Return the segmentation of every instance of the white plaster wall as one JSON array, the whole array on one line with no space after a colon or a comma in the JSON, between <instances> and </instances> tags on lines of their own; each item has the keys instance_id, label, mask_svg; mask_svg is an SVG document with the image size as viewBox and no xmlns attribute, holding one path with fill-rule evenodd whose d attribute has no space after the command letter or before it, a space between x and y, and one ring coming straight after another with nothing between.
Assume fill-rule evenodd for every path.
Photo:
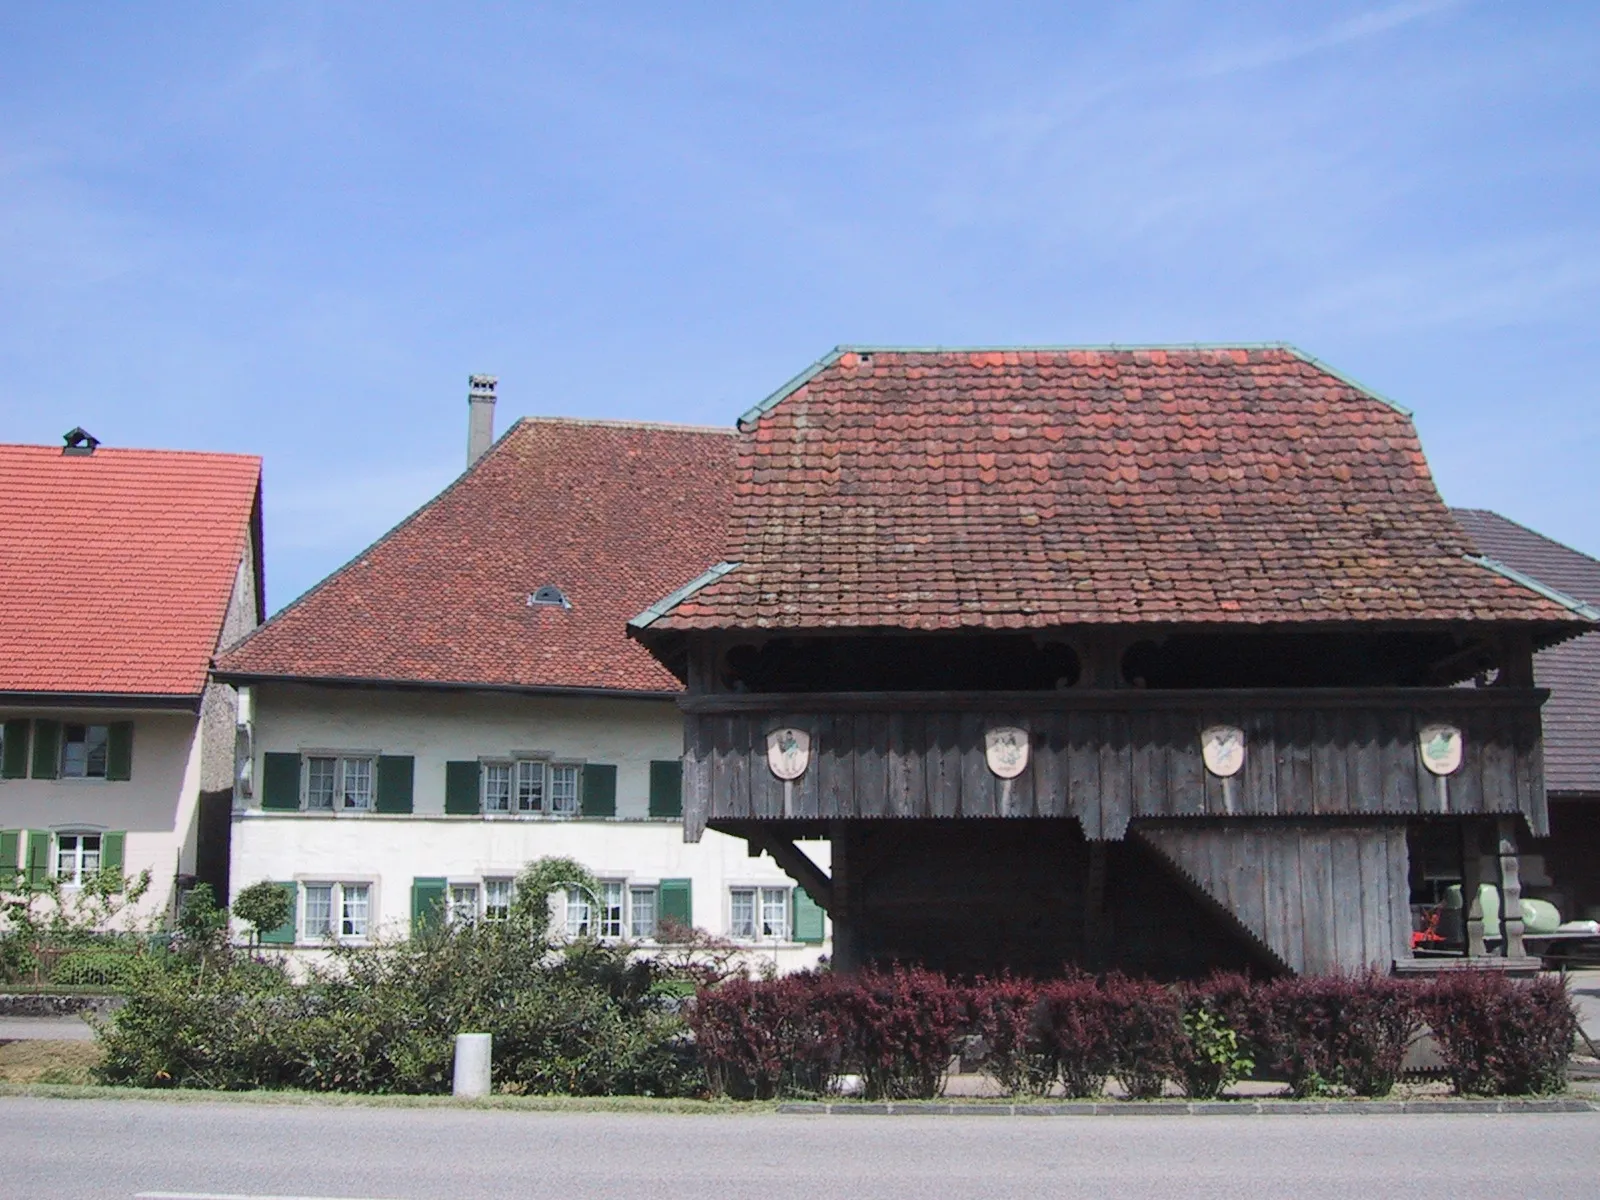
<instances>
[{"instance_id":1,"label":"white plaster wall","mask_svg":"<svg viewBox=\"0 0 1600 1200\"><path fill-rule=\"evenodd\" d=\"M131 875L149 868L152 887L134 916L141 919L163 915L170 910L175 874L192 868L193 846L185 838L191 827L200 776L198 722L194 714L113 709L54 709L0 708L0 720L17 717L46 718L69 723L104 724L131 719L134 725L131 780L116 782L92 779L0 780L0 828L60 831L126 831L124 870Z\"/></svg>"},{"instance_id":2,"label":"white plaster wall","mask_svg":"<svg viewBox=\"0 0 1600 1200\"><path fill-rule=\"evenodd\" d=\"M374 921L383 933L402 934L409 928L412 879L442 876L456 883L511 876L529 862L548 855L574 857L599 877L649 885L671 877L692 879L693 923L719 936L729 928L728 889L735 886L793 886L770 858L749 858L743 841L709 831L698 845L684 843L679 821L648 818L648 763L680 757L682 720L672 701L408 692L269 685L254 688L254 779L262 781L264 753L344 750L415 757L414 812L409 815L262 812L257 794L234 816L231 878L234 891L261 880L369 882ZM566 819L445 815L445 762L531 751L547 752L558 759L613 764L618 768L617 817ZM826 945L753 948L785 970L813 965ZM804 844L808 853L828 869L826 842Z\"/></svg>"}]
</instances>

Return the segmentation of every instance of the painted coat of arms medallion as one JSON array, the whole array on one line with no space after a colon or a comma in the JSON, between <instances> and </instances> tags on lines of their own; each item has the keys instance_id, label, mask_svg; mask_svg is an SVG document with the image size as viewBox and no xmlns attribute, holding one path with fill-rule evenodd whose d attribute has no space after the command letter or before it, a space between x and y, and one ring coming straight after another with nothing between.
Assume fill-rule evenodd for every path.
<instances>
[{"instance_id":1,"label":"painted coat of arms medallion","mask_svg":"<svg viewBox=\"0 0 1600 1200\"><path fill-rule=\"evenodd\" d=\"M810 747L810 737L806 731L787 727L770 731L767 736L767 755L770 768L775 777L786 782L798 779L805 771L809 763Z\"/></svg>"}]
</instances>

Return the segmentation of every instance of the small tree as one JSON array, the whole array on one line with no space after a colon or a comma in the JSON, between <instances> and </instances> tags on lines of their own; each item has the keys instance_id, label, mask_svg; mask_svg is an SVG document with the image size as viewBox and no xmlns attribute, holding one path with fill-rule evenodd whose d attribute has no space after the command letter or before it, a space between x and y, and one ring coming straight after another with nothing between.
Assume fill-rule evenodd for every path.
<instances>
[{"instance_id":1,"label":"small tree","mask_svg":"<svg viewBox=\"0 0 1600 1200\"><path fill-rule=\"evenodd\" d=\"M290 893L278 884L263 880L241 890L231 906L234 917L250 925L251 945L259 946L264 933L277 929L290 920L292 908Z\"/></svg>"}]
</instances>

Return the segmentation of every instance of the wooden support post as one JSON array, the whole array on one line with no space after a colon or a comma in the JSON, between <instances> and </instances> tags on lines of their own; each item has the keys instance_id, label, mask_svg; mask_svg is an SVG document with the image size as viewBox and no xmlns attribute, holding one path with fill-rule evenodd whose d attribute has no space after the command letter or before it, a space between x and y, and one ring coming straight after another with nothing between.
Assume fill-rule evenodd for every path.
<instances>
[{"instance_id":1,"label":"wooden support post","mask_svg":"<svg viewBox=\"0 0 1600 1200\"><path fill-rule=\"evenodd\" d=\"M1524 928L1521 896L1520 869L1516 836L1516 817L1502 815L1497 822L1498 883L1501 899L1502 954L1509 958L1525 957Z\"/></svg>"},{"instance_id":2,"label":"wooden support post","mask_svg":"<svg viewBox=\"0 0 1600 1200\"><path fill-rule=\"evenodd\" d=\"M833 924L833 950L832 963L834 970L843 973L853 972L862 966L857 910L859 906L853 892L853 877L847 824L842 820L829 821L831 856L831 907L829 914Z\"/></svg>"},{"instance_id":3,"label":"wooden support post","mask_svg":"<svg viewBox=\"0 0 1600 1200\"><path fill-rule=\"evenodd\" d=\"M1482 882L1481 857L1482 852L1481 823L1476 818L1461 821L1462 897L1462 914L1467 957L1472 958L1483 957L1486 953L1484 937L1484 922L1480 891Z\"/></svg>"},{"instance_id":4,"label":"wooden support post","mask_svg":"<svg viewBox=\"0 0 1600 1200\"><path fill-rule=\"evenodd\" d=\"M1089 841L1088 846L1088 861L1085 879L1084 906L1084 952L1088 970L1104 969L1107 955L1107 933L1105 920L1104 899L1106 876L1106 844L1102 841Z\"/></svg>"},{"instance_id":5,"label":"wooden support post","mask_svg":"<svg viewBox=\"0 0 1600 1200\"><path fill-rule=\"evenodd\" d=\"M806 891L816 903L833 917L834 913L833 886L829 876L795 845L793 841L763 830L754 830L746 834L748 851L752 854L766 853L771 855L778 866Z\"/></svg>"}]
</instances>

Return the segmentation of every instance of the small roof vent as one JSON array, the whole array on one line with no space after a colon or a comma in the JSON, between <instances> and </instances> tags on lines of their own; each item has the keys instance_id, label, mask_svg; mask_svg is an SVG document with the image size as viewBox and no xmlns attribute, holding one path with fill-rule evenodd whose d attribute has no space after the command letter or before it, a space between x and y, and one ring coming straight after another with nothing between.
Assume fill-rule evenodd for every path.
<instances>
[{"instance_id":1,"label":"small roof vent","mask_svg":"<svg viewBox=\"0 0 1600 1200\"><path fill-rule=\"evenodd\" d=\"M75 427L64 435L63 454L90 455L101 442L81 427Z\"/></svg>"},{"instance_id":2,"label":"small roof vent","mask_svg":"<svg viewBox=\"0 0 1600 1200\"><path fill-rule=\"evenodd\" d=\"M560 588L553 585L544 585L527 596L526 604L530 607L543 606L550 606L568 609L572 607L571 602Z\"/></svg>"}]
</instances>

